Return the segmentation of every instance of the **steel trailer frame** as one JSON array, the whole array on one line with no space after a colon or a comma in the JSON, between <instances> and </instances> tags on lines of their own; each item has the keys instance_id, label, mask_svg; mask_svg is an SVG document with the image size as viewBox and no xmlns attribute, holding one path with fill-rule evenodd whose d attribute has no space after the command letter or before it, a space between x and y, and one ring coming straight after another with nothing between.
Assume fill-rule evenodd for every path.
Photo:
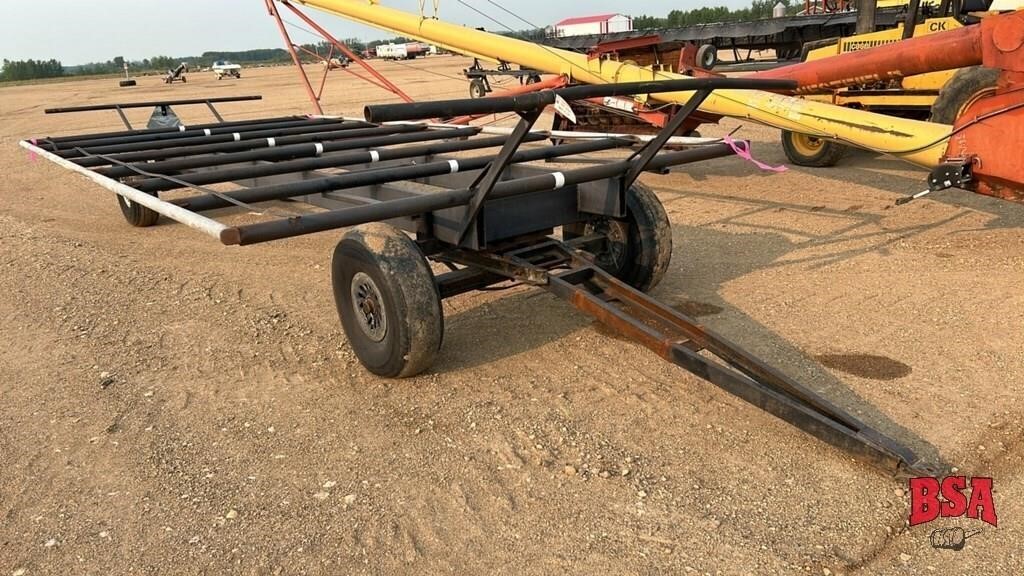
<instances>
[{"instance_id":1,"label":"steel trailer frame","mask_svg":"<svg viewBox=\"0 0 1024 576\"><path fill-rule=\"evenodd\" d=\"M384 376L408 376L427 368L441 342L441 299L511 281L541 287L673 363L862 460L899 474L931 474L938 468L921 462L915 453L691 319L645 295L665 271L671 252L669 221L656 197L636 181L642 172L663 172L685 164L735 154L734 143L709 143L679 151L661 151L690 114L716 89L788 89L793 82L707 78L659 82L580 86L517 96L366 107L365 120L294 118L295 126L281 127L281 120L255 121L201 134L135 131L26 140L20 145L115 192L126 219L136 226L153 225L159 214L203 231L227 245L246 245L353 226L339 242L332 265L336 303L348 340L365 367ZM522 147L550 136L531 129L543 109L559 100L684 90L694 94L658 135L651 139L599 138L564 144ZM248 223L223 223L203 213L236 205L264 216L280 208L259 208L254 203L282 199L302 200L328 210ZM425 118L514 111L522 118L509 135L481 136L481 128L408 123ZM436 310L433 350L399 338L424 338L395 307L408 304L410 282L420 307L405 311L412 316ZM576 155L607 150L630 150L629 157L564 171L546 169L531 162L569 159ZM448 272L434 276L426 258L448 266ZM170 190L198 192L159 200L159 194ZM491 148L498 151L472 156L451 154ZM388 366L374 364L377 353L387 354ZM231 182L241 189L208 188ZM365 240L374 234L385 237L379 242Z\"/></svg>"},{"instance_id":2,"label":"steel trailer frame","mask_svg":"<svg viewBox=\"0 0 1024 576\"><path fill-rule=\"evenodd\" d=\"M116 103L50 108L44 110L44 114L55 114L74 113L90 111L113 110L117 112L122 122L129 131L134 128L123 111L127 109L151 107L156 109L166 116L172 106L183 106L205 104L220 126L226 125L215 104L262 100L262 95L250 95L248 96L239 96L208 98L168 100L125 103Z\"/></svg>"}]
</instances>

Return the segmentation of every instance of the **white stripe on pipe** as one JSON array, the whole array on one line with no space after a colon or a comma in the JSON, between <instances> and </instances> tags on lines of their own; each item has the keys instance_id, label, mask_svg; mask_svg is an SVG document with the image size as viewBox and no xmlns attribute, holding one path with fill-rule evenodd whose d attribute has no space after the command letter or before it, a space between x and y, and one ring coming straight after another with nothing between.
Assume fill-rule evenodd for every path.
<instances>
[{"instance_id":1,"label":"white stripe on pipe","mask_svg":"<svg viewBox=\"0 0 1024 576\"><path fill-rule=\"evenodd\" d=\"M451 159L453 160L448 160L448 161L450 168L450 173L457 173L459 170L459 165L457 161L458 160Z\"/></svg>"},{"instance_id":2,"label":"white stripe on pipe","mask_svg":"<svg viewBox=\"0 0 1024 576\"><path fill-rule=\"evenodd\" d=\"M184 125L179 125L178 128L179 128L179 132L185 132L186 130L186 126Z\"/></svg>"},{"instance_id":3,"label":"white stripe on pipe","mask_svg":"<svg viewBox=\"0 0 1024 576\"><path fill-rule=\"evenodd\" d=\"M322 155L324 151L324 147L322 143L316 143L314 144L315 148L315 155L318 156Z\"/></svg>"},{"instance_id":4,"label":"white stripe on pipe","mask_svg":"<svg viewBox=\"0 0 1024 576\"><path fill-rule=\"evenodd\" d=\"M375 150L371 150L369 151L371 162L379 162L380 158L379 152Z\"/></svg>"},{"instance_id":5,"label":"white stripe on pipe","mask_svg":"<svg viewBox=\"0 0 1024 576\"><path fill-rule=\"evenodd\" d=\"M630 140L641 143L646 143L656 137L652 135L641 135L620 133L542 130L531 130L531 134L540 134L553 138L574 140L590 140L604 138L617 138ZM721 138L672 136L665 145L696 146L717 144L722 142ZM432 130L447 130L471 127L471 125L462 125L409 121L382 122L382 125L415 125L424 126ZM493 126L477 126L482 134L507 135L512 133L513 128L509 128ZM341 120L364 122L362 118L339 116L322 116L322 118L343 119Z\"/></svg>"},{"instance_id":6,"label":"white stripe on pipe","mask_svg":"<svg viewBox=\"0 0 1024 576\"><path fill-rule=\"evenodd\" d=\"M160 200L155 196L140 191L87 169L38 147L26 141L21 141L20 146L64 168L85 176L108 190L155 211L162 215L219 239L221 231L228 229L226 225L173 204Z\"/></svg>"},{"instance_id":7,"label":"white stripe on pipe","mask_svg":"<svg viewBox=\"0 0 1024 576\"><path fill-rule=\"evenodd\" d=\"M555 181L555 185L554 189L559 189L565 186L565 175L561 172L555 172L551 174L553 175Z\"/></svg>"},{"instance_id":8,"label":"white stripe on pipe","mask_svg":"<svg viewBox=\"0 0 1024 576\"><path fill-rule=\"evenodd\" d=\"M267 141L268 147L272 147L271 148L276 146L276 140L273 138L267 138Z\"/></svg>"},{"instance_id":9,"label":"white stripe on pipe","mask_svg":"<svg viewBox=\"0 0 1024 576\"><path fill-rule=\"evenodd\" d=\"M210 136L212 135L212 131L209 129L204 129L204 135L206 136Z\"/></svg>"},{"instance_id":10,"label":"white stripe on pipe","mask_svg":"<svg viewBox=\"0 0 1024 576\"><path fill-rule=\"evenodd\" d=\"M240 134L236 132L237 133L233 133L233 139L236 143L237 142L241 140L241 138Z\"/></svg>"}]
</instances>

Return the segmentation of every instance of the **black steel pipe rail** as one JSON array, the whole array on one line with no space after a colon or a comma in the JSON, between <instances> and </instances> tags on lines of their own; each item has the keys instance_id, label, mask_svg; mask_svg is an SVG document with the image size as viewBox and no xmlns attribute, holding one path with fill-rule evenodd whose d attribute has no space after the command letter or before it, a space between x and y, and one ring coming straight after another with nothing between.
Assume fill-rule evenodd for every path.
<instances>
[{"instance_id":1,"label":"black steel pipe rail","mask_svg":"<svg viewBox=\"0 0 1024 576\"><path fill-rule=\"evenodd\" d=\"M392 134L413 132L425 129L423 126L411 124L397 124L375 128L357 128L279 137L273 139L273 147L268 139L254 139L214 144L205 144L114 154L108 154L101 156L89 156L72 159L78 165L92 168L111 165L113 161L128 163L154 163L174 158L189 160L185 157L207 157L211 154L233 153L312 142L323 142ZM96 171L103 173L101 168ZM212 165L223 164L218 162Z\"/></svg>"},{"instance_id":2,"label":"black steel pipe rail","mask_svg":"<svg viewBox=\"0 0 1024 576\"><path fill-rule=\"evenodd\" d=\"M120 145L91 147L87 149L80 148L70 151L60 151L53 153L60 157L71 160L92 154L119 154L125 152L139 152L149 150L162 150L175 147L204 145L204 143L218 143L238 141L256 138L272 138L297 134L307 134L318 131L326 131L335 129L341 124L317 124L286 128L276 128L268 130L251 130L245 133L239 132L237 138L234 132L226 134L214 134L162 140L124 143ZM352 128L357 128L366 124L351 124Z\"/></svg>"},{"instance_id":3,"label":"black steel pipe rail","mask_svg":"<svg viewBox=\"0 0 1024 576\"><path fill-rule=\"evenodd\" d=\"M554 104L557 95L566 100L578 100L590 98L671 92L683 92L725 89L792 90L797 86L794 81L763 80L740 78L691 78L675 80L574 86L555 90L548 90L512 96L420 102L401 104L368 105L364 109L364 116L367 121L378 123L382 122L416 120L427 118L448 118L466 115L481 115L510 112L529 112Z\"/></svg>"},{"instance_id":4,"label":"black steel pipe rail","mask_svg":"<svg viewBox=\"0 0 1024 576\"><path fill-rule=\"evenodd\" d=\"M88 111L109 110L148 107L194 105L198 104L236 102L262 100L262 96L258 95L239 96L161 101L104 104L51 108L43 110L47 114L56 114Z\"/></svg>"},{"instance_id":5,"label":"black steel pipe rail","mask_svg":"<svg viewBox=\"0 0 1024 576\"><path fill-rule=\"evenodd\" d=\"M369 126L369 123L349 123L333 120L326 121L318 120L299 119L267 124L220 125L210 128L185 127L185 130L176 130L151 134L145 133L109 138L92 138L80 140L73 140L57 143L56 151L60 152L71 148L78 147L86 148L145 142L157 142L205 136L237 133L244 134L255 131L298 127L302 126L324 128L330 126Z\"/></svg>"},{"instance_id":6,"label":"black steel pipe rail","mask_svg":"<svg viewBox=\"0 0 1024 576\"><path fill-rule=\"evenodd\" d=\"M484 155L467 158L458 158L454 167L449 160L355 171L345 174L283 184L249 188L217 195L209 194L175 199L170 202L196 212L228 207L234 204L222 196L248 204L387 183L482 169L494 159L497 155ZM511 157L510 163L524 163L631 146L633 142L629 140L608 138L520 151Z\"/></svg>"},{"instance_id":7,"label":"black steel pipe rail","mask_svg":"<svg viewBox=\"0 0 1024 576\"><path fill-rule=\"evenodd\" d=\"M325 153L331 150L348 150L365 147L365 140L363 145L356 145L352 142L295 145L296 150L289 153L299 155L296 159L249 166L238 166L215 170L183 174L175 178L184 184L157 177L144 180L133 185L138 190L150 193L175 189L193 185L203 185L241 180L267 176L292 173L364 163L368 163L433 153L429 146L412 146L393 148L383 147L371 150L321 156L316 147L322 146ZM467 128L388 136L379 138L381 145L403 144L472 136L480 131L476 126ZM505 137L490 139L480 139L463 142L465 149L488 147L504 142ZM261 152L267 153L268 159L278 153L278 149L267 149L245 154L254 156ZM537 134L532 140L543 140L544 136Z\"/></svg>"},{"instance_id":8,"label":"black steel pipe rail","mask_svg":"<svg viewBox=\"0 0 1024 576\"><path fill-rule=\"evenodd\" d=\"M382 137L422 131L427 127L420 125L392 125L375 128L362 128L288 136L273 139L273 146L269 139L253 139L226 143L172 148L154 152L150 151L82 158L78 164L84 166L108 165L113 161L129 163L148 172L167 174L193 168L225 165L240 162L263 160L285 160L308 155L316 150L315 143L322 143L326 152L330 142L331 151L345 150L390 142ZM94 170L101 175L115 178L136 174L131 167L114 166ZM158 161L164 156L177 158L172 160ZM310 143L314 146L299 146Z\"/></svg>"},{"instance_id":9,"label":"black steel pipe rail","mask_svg":"<svg viewBox=\"0 0 1024 576\"><path fill-rule=\"evenodd\" d=\"M221 232L221 242L227 245L246 245L400 217L407 217L468 204L474 195L473 189L461 189L415 196L360 206L230 228ZM628 160L589 167L499 182L494 187L489 198L499 198L544 191L577 184L622 176L631 165ZM728 144L716 144L682 151L664 153L654 158L648 166L648 170L661 170L674 166L731 155L734 151Z\"/></svg>"},{"instance_id":10,"label":"black steel pipe rail","mask_svg":"<svg viewBox=\"0 0 1024 576\"><path fill-rule=\"evenodd\" d=\"M235 132L223 134L215 134L163 140L91 147L87 150L83 149L68 150L55 152L59 156L68 159L95 154L107 154L148 150L155 150L187 145L210 144L231 142L249 139L275 137L324 131L343 125L325 125L317 124L287 128L260 130L254 130L243 133ZM362 123L354 122L349 126L356 128L369 125Z\"/></svg>"},{"instance_id":11,"label":"black steel pipe rail","mask_svg":"<svg viewBox=\"0 0 1024 576\"><path fill-rule=\"evenodd\" d=\"M181 132L180 127L126 130L84 135L75 135L59 137L47 137L39 141L39 146L49 150L50 143L60 144L64 142L76 141L86 137L93 139L106 138L113 138L143 134L156 134L174 132ZM255 125L289 121L312 120L302 116L284 116L257 120L242 120L226 122L220 122L192 125L186 125L186 129L201 129L220 127Z\"/></svg>"}]
</instances>

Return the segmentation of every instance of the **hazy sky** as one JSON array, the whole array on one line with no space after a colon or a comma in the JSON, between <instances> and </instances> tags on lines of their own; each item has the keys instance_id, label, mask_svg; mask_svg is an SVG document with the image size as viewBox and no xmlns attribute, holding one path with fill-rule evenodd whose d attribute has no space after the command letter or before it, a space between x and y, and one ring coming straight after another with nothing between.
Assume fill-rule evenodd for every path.
<instances>
[{"instance_id":1,"label":"hazy sky","mask_svg":"<svg viewBox=\"0 0 1024 576\"><path fill-rule=\"evenodd\" d=\"M120 55L131 61L157 55L180 56L196 55L209 50L229 51L283 46L272 18L267 14L263 0L24 0L17 2L3 0L6 8L0 20L0 59L56 58L66 65L107 60ZM750 0L710 0L691 2L660 0L560 0L494 0L500 5L538 25L548 25L566 17L609 12L625 12L635 14L666 15L670 10L709 5L745 6ZM387 38L388 34L321 13L305 9L337 37ZM440 17L453 22L495 29L500 28L454 0L440 0ZM463 0L515 29L528 27L484 0ZM386 6L418 12L419 0L380 0ZM303 32L290 29L296 42L306 42L314 39Z\"/></svg>"}]
</instances>

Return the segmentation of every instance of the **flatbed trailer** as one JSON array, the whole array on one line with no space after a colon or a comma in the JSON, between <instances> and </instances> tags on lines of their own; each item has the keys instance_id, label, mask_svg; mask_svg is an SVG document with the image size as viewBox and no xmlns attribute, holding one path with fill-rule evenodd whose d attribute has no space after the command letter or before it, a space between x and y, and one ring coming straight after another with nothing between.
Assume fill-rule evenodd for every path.
<instances>
[{"instance_id":1,"label":"flatbed trailer","mask_svg":"<svg viewBox=\"0 0 1024 576\"><path fill-rule=\"evenodd\" d=\"M653 57L672 64L679 60L679 52L688 43L711 46L716 49L731 51L735 62L749 61L751 51L774 50L779 64L785 61L799 61L804 45L810 42L854 35L856 28L857 12L833 12L760 19L742 22L712 23L674 28L647 29L605 34L545 38L544 45L588 54L602 44L621 43L652 35L659 36L658 56L651 56L649 51L630 53L625 56L641 65L655 64ZM893 28L903 21L905 8L884 8L876 11L876 28L880 30Z\"/></svg>"},{"instance_id":2,"label":"flatbed trailer","mask_svg":"<svg viewBox=\"0 0 1024 576\"><path fill-rule=\"evenodd\" d=\"M149 131L129 131L22 140L21 146L114 192L125 219L135 227L153 226L162 217L186 224L227 244L241 246L350 227L333 250L332 271L333 293L340 320L352 348L367 370L385 377L408 377L428 369L441 346L443 329L442 299L510 283L541 287L669 361L859 459L898 474L932 474L939 468L920 461L914 452L694 320L646 295L667 271L672 253L670 222L656 195L636 180L644 172L662 173L705 160L730 156L750 145L743 142L713 142L673 152L662 149L689 114L717 89L788 89L793 82L709 78L572 87L507 97L367 106L364 120L300 117ZM680 113L654 138L596 138L554 145L546 144L550 134L532 129L543 109L559 101L667 91L693 91ZM430 125L420 119L514 111L521 119L508 135L486 136L480 127ZM583 154L615 150L626 152L626 157L568 170L553 170L536 162L570 160ZM256 223L218 222L209 211L235 206L259 217ZM282 215L280 206L267 207L264 202L287 199L307 202L325 210Z\"/></svg>"}]
</instances>

